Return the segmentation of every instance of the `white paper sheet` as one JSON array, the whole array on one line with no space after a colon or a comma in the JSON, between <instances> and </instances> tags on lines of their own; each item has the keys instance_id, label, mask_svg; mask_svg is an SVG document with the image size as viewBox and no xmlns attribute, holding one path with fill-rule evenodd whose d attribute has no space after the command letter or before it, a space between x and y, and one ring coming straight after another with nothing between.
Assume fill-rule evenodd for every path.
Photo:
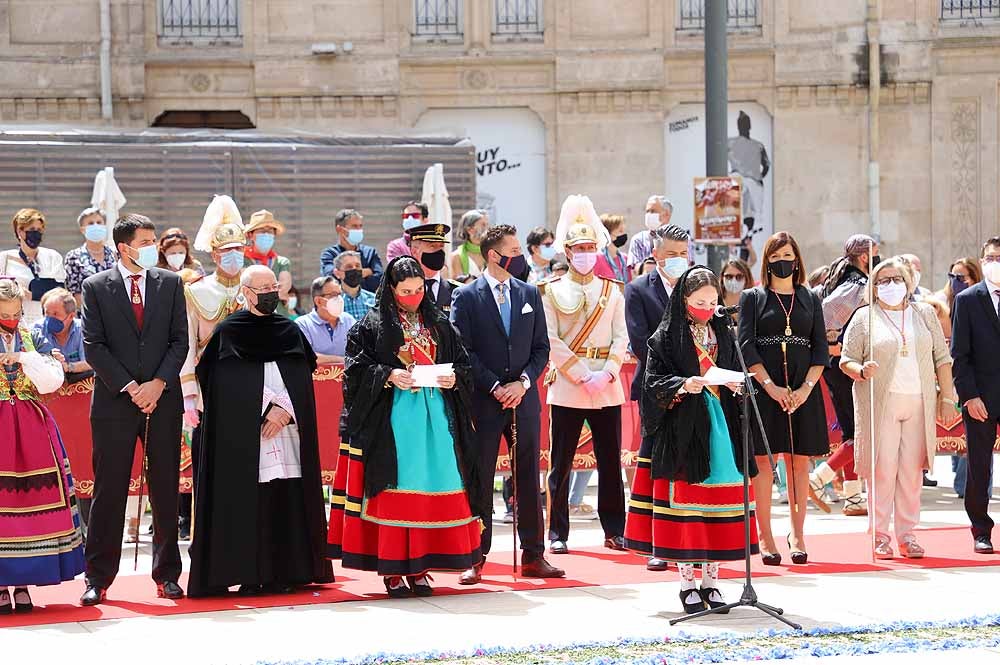
<instances>
[{"instance_id":1,"label":"white paper sheet","mask_svg":"<svg viewBox=\"0 0 1000 665\"><path fill-rule=\"evenodd\" d=\"M744 375L740 372L724 369L713 366L706 373L703 378L707 380L709 385L725 385L731 383L742 383L744 379Z\"/></svg>"},{"instance_id":2,"label":"white paper sheet","mask_svg":"<svg viewBox=\"0 0 1000 665\"><path fill-rule=\"evenodd\" d=\"M445 363L443 364L421 365L415 365L411 371L411 375L414 380L414 387L438 387L437 377L448 376L453 373L453 363Z\"/></svg>"}]
</instances>

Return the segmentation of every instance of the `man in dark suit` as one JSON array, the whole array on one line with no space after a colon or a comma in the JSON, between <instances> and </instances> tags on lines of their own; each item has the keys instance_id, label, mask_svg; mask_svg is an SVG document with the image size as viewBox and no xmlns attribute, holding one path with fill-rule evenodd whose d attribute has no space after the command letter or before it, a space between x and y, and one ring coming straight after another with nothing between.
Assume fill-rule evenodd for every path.
<instances>
[{"instance_id":1,"label":"man in dark suit","mask_svg":"<svg viewBox=\"0 0 1000 665\"><path fill-rule=\"evenodd\" d=\"M179 376L188 348L186 308L182 282L173 272L157 269L156 229L147 217L130 213L117 222L112 234L121 258L115 267L87 278L83 284L84 321L83 328L85 356L99 379L95 384L91 410L93 441L94 492L86 550L86 590L80 603L87 606L102 603L119 570L127 494L137 441L146 436L147 475L154 524L152 576L157 585L157 596L175 600L185 594L177 583L181 570L177 520L179 466L183 405Z\"/></svg>"},{"instance_id":2,"label":"man in dark suit","mask_svg":"<svg viewBox=\"0 0 1000 665\"><path fill-rule=\"evenodd\" d=\"M431 294L435 302L445 313L449 313L451 308L453 291L462 285L460 283L445 279L440 275L446 260L444 246L451 229L447 224L432 223L414 227L409 230L408 240L410 253L422 266L425 277L425 290Z\"/></svg>"},{"instance_id":3,"label":"man in dark suit","mask_svg":"<svg viewBox=\"0 0 1000 665\"><path fill-rule=\"evenodd\" d=\"M479 477L486 486L484 496L491 497L501 434L510 445L513 419L516 412L517 439L514 454L518 525L522 554L521 574L526 577L547 578L564 577L564 571L550 565L544 558L543 528L539 476L540 403L537 384L547 365L550 350L541 298L537 289L511 276L522 273L527 266L513 226L499 225L490 228L481 244L481 251L487 262L486 271L473 282L456 290L453 295L451 317L469 352L475 384L472 407L474 421L481 448ZM488 505L473 507L484 523L481 548L485 559L491 547L493 506L491 500ZM482 562L462 574L460 584L477 584L481 579Z\"/></svg>"},{"instance_id":4,"label":"man in dark suit","mask_svg":"<svg viewBox=\"0 0 1000 665\"><path fill-rule=\"evenodd\" d=\"M643 385L645 365L648 351L647 343L649 338L657 328L669 303L669 299L679 276L688 268L688 232L674 225L665 225L651 232L652 257L656 262L656 267L625 285L626 325L632 353L638 362L631 388L631 400L639 403ZM667 570L667 561L653 557L647 561L647 569L655 571Z\"/></svg>"},{"instance_id":5,"label":"man in dark suit","mask_svg":"<svg viewBox=\"0 0 1000 665\"><path fill-rule=\"evenodd\" d=\"M975 553L993 554L991 537L994 524L988 513L993 461L993 448L1000 419L1000 356L996 353L1000 345L1000 319L997 314L1000 303L1000 237L993 237L984 244L981 262L985 278L982 282L961 292L954 300L951 349L954 362L954 379L962 410L967 442L967 482L964 503L970 520Z\"/></svg>"}]
</instances>

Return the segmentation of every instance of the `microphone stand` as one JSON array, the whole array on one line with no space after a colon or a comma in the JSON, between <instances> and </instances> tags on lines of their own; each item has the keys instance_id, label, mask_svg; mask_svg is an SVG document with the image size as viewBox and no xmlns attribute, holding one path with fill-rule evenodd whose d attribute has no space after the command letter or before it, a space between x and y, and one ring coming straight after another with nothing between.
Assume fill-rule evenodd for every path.
<instances>
[{"instance_id":1,"label":"microphone stand","mask_svg":"<svg viewBox=\"0 0 1000 665\"><path fill-rule=\"evenodd\" d=\"M670 625L713 614L726 612L735 607L753 607L797 630L802 630L802 626L783 617L783 609L760 602L752 583L751 562L751 527L749 497L750 422L749 417L751 404L769 462L774 469L774 460L755 397L751 377L737 335L736 325L730 318L727 324L732 336L736 352L744 378L744 388L742 400L741 428L742 432L744 521L745 544L744 551L745 574L743 591L739 600L714 608L670 620Z\"/></svg>"}]
</instances>

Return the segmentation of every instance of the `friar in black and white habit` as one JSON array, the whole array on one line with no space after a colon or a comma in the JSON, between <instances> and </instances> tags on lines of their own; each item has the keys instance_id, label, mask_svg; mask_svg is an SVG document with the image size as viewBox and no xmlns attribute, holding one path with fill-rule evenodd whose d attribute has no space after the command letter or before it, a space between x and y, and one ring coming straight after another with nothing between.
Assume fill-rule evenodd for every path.
<instances>
[{"instance_id":1,"label":"friar in black and white habit","mask_svg":"<svg viewBox=\"0 0 1000 665\"><path fill-rule=\"evenodd\" d=\"M257 265L243 271L240 297L245 307L218 324L196 369L204 401L203 436L195 485L195 523L189 593L193 597L221 594L237 584L242 595L291 592L297 586L334 581L330 562L324 559L326 532L312 376L317 358L297 325L276 313L278 282L271 269Z\"/></svg>"}]
</instances>

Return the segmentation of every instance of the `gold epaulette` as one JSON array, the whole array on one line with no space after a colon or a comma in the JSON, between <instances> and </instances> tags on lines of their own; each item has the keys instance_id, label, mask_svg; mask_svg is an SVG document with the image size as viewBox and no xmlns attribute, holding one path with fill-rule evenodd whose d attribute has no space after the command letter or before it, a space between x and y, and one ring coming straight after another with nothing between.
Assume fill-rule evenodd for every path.
<instances>
[{"instance_id":1,"label":"gold epaulette","mask_svg":"<svg viewBox=\"0 0 1000 665\"><path fill-rule=\"evenodd\" d=\"M205 274L201 274L189 281L185 282L185 286L189 286L198 282L205 278Z\"/></svg>"},{"instance_id":2,"label":"gold epaulette","mask_svg":"<svg viewBox=\"0 0 1000 665\"><path fill-rule=\"evenodd\" d=\"M541 294L545 296L547 285L553 283L562 279L562 276L560 275L543 280L537 283L536 285Z\"/></svg>"},{"instance_id":3,"label":"gold epaulette","mask_svg":"<svg viewBox=\"0 0 1000 665\"><path fill-rule=\"evenodd\" d=\"M618 280L602 276L598 276L599 279L610 282L618 286L619 290L624 294L625 282Z\"/></svg>"}]
</instances>

